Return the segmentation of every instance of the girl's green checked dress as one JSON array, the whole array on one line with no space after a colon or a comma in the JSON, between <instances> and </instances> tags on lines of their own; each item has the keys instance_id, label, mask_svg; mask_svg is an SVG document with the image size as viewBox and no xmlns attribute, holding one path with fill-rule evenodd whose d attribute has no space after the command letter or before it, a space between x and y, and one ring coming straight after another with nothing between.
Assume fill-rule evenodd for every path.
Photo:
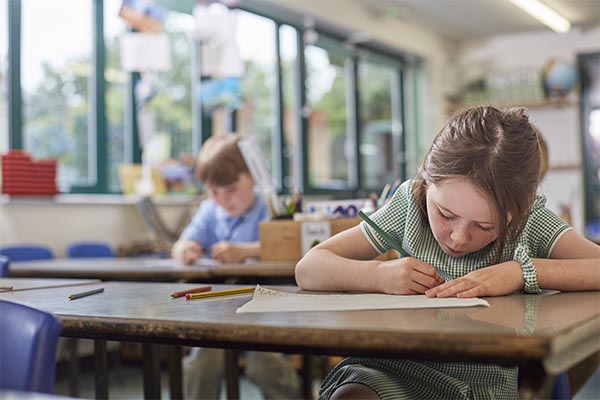
<instances>
[{"instance_id":1,"label":"girl's green checked dress","mask_svg":"<svg viewBox=\"0 0 600 400\"><path fill-rule=\"evenodd\" d=\"M321 386L320 399L328 399L341 384L353 382L365 384L375 391L382 399L517 399L517 368L492 364L458 363L358 357L350 357L338 364L325 379ZM476 252L457 258L446 255L438 244L413 197L411 180L400 186L389 203L372 216L373 221L399 243L407 253L442 270L453 278L462 276L474 270L496 264L496 253L493 243ZM523 258L547 258L559 237L570 229L566 223L545 207L545 198L538 196L534 203L525 230L516 241L507 241L500 262L504 262L516 259L524 263ZM361 228L367 239L378 252L383 253L392 247L371 228L363 222ZM535 271L524 269L525 280L537 287Z\"/></svg>"}]
</instances>

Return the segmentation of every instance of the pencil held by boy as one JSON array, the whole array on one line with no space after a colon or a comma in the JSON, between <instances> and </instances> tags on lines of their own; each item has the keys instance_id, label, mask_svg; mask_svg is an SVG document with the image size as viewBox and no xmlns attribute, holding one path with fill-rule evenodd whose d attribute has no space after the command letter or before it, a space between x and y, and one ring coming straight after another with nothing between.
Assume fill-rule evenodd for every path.
<instances>
[{"instance_id":1,"label":"pencil held by boy","mask_svg":"<svg viewBox=\"0 0 600 400\"><path fill-rule=\"evenodd\" d=\"M364 222L325 241L310 250L296 266L296 279L301 289L327 291L357 291L393 294L424 294L429 297L451 297L502 296L521 290L526 293L539 293L543 288L567 291L600 289L600 247L585 238L545 207L545 197L535 195L541 175L541 154L538 130L531 124L524 107L502 111L493 107L473 107L454 116L434 139L415 177L401 185L387 204L372 215L371 220L386 234L387 240L375 229ZM320 398L462 398L462 389L467 388L472 398L517 398L517 368L498 365L348 358L336 366L321 385ZM375 256L391 249L390 236L408 256L392 261L372 260Z\"/></svg>"},{"instance_id":2,"label":"pencil held by boy","mask_svg":"<svg viewBox=\"0 0 600 400\"><path fill-rule=\"evenodd\" d=\"M238 147L241 136L237 134L223 134L210 137L202 147L197 160L196 174L207 190L210 198L202 202L198 210L173 247L171 253L172 257L188 265L194 264L199 258L208 257L226 262L238 262L249 258L258 257L260 248L258 233L259 222L269 218L268 208L260 196L255 191L255 183Z\"/></svg>"}]
</instances>

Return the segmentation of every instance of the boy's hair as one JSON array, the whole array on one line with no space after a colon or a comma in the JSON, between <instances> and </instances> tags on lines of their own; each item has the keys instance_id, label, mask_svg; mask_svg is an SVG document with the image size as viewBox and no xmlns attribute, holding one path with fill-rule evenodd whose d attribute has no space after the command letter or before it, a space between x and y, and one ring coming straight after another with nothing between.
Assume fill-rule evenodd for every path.
<instances>
[{"instance_id":1,"label":"boy's hair","mask_svg":"<svg viewBox=\"0 0 600 400\"><path fill-rule=\"evenodd\" d=\"M438 184L446 179L456 177L465 177L484 193L493 205L498 228L497 257L501 257L507 238L515 239L525 228L540 178L541 165L539 133L536 127L531 124L525 108L513 108L503 111L490 106L481 106L468 109L455 115L437 135L423 161L415 178L415 200L426 218L426 183ZM512 218L509 222L505 217L510 213Z\"/></svg>"},{"instance_id":2,"label":"boy's hair","mask_svg":"<svg viewBox=\"0 0 600 400\"><path fill-rule=\"evenodd\" d=\"M224 186L232 183L238 180L240 174L249 172L248 168L245 162L238 145L241 135L237 134L218 134L209 138L203 145L198 156L196 167L196 175L202 183L218 186Z\"/></svg>"}]
</instances>

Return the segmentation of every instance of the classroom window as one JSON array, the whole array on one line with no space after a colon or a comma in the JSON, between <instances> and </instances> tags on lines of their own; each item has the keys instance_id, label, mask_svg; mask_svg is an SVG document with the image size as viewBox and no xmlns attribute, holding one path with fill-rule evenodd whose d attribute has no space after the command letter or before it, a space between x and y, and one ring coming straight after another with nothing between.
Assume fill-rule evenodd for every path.
<instances>
[{"instance_id":1,"label":"classroom window","mask_svg":"<svg viewBox=\"0 0 600 400\"><path fill-rule=\"evenodd\" d=\"M272 142L275 125L274 97L275 77L275 24L272 20L240 10L237 17L236 43L240 51L244 66L244 71L241 79L242 103L237 112L237 131L244 134L255 135L266 160L266 164L270 169L274 165L273 160L281 155L273 153Z\"/></svg>"},{"instance_id":2,"label":"classroom window","mask_svg":"<svg viewBox=\"0 0 600 400\"><path fill-rule=\"evenodd\" d=\"M394 103L393 94L395 82L394 76L396 72L394 68L378 63L363 59L359 63L358 76L360 99L360 127L361 131L359 147L359 152L361 167L361 183L364 188L374 190L383 187L386 183L390 183L399 178L396 152L398 139L394 137L392 109L400 106Z\"/></svg>"},{"instance_id":3,"label":"classroom window","mask_svg":"<svg viewBox=\"0 0 600 400\"><path fill-rule=\"evenodd\" d=\"M58 0L51 2L42 2L34 0L22 0L22 61L21 80L23 107L23 147L36 158L54 157L59 160L58 182L63 187L74 185L95 185L94 131L95 127L89 123L90 101L89 80L94 72L91 64L92 48L92 1L83 1ZM81 16L74 19L73 15Z\"/></svg>"},{"instance_id":4,"label":"classroom window","mask_svg":"<svg viewBox=\"0 0 600 400\"><path fill-rule=\"evenodd\" d=\"M308 142L308 183L311 188L345 189L349 187L349 159L347 115L347 85L346 64L348 60L343 54L312 45L307 45L305 51L306 69L307 73L306 92L307 101L310 112L308 127L309 131Z\"/></svg>"},{"instance_id":5,"label":"classroom window","mask_svg":"<svg viewBox=\"0 0 600 400\"><path fill-rule=\"evenodd\" d=\"M8 11L8 0L0 0L0 153L4 153L8 148L8 76L8 21L7 17Z\"/></svg>"},{"instance_id":6,"label":"classroom window","mask_svg":"<svg viewBox=\"0 0 600 400\"><path fill-rule=\"evenodd\" d=\"M192 104L191 81L192 77L191 68L191 46L190 35L194 27L194 20L190 15L170 11L162 29L170 36L172 67L169 71L158 72L154 78L156 93L148 100L150 108L154 111L154 138L159 140L162 145L164 159L184 157L193 154L192 137Z\"/></svg>"}]
</instances>

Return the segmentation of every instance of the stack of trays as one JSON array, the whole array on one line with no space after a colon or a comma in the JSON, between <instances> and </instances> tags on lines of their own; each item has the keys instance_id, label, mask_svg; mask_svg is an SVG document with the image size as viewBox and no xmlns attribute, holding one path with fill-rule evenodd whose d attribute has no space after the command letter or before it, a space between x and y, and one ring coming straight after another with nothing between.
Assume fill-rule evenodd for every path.
<instances>
[{"instance_id":1,"label":"stack of trays","mask_svg":"<svg viewBox=\"0 0 600 400\"><path fill-rule=\"evenodd\" d=\"M2 174L2 193L9 195L37 196L42 195L52 196L58 193L56 182L56 174L57 164L56 160L34 160L25 152L13 149L1 156Z\"/></svg>"}]
</instances>

